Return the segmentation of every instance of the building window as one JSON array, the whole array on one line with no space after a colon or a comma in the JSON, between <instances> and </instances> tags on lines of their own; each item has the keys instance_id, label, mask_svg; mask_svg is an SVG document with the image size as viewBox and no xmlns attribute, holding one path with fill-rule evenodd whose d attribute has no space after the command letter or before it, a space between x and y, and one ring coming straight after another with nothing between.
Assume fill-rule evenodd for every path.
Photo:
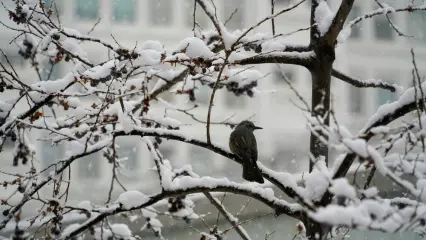
<instances>
[{"instance_id":1,"label":"building window","mask_svg":"<svg viewBox=\"0 0 426 240\"><path fill-rule=\"evenodd\" d=\"M75 8L76 13L75 14L79 19L84 20L95 20L98 18L99 12L100 7L99 0L75 0L76 7Z\"/></svg>"},{"instance_id":2,"label":"building window","mask_svg":"<svg viewBox=\"0 0 426 240\"><path fill-rule=\"evenodd\" d=\"M77 160L78 162L78 176L82 178L88 178L95 179L100 177L101 175L101 166L102 168L101 160L104 161L105 159L99 157L99 153L95 153L83 157Z\"/></svg>"},{"instance_id":3,"label":"building window","mask_svg":"<svg viewBox=\"0 0 426 240\"><path fill-rule=\"evenodd\" d=\"M191 146L190 149L189 153L190 155L188 157L195 173L202 175L207 175L212 176L216 171L212 162L212 156L209 151L209 150L196 146Z\"/></svg>"},{"instance_id":4,"label":"building window","mask_svg":"<svg viewBox=\"0 0 426 240\"><path fill-rule=\"evenodd\" d=\"M407 29L409 29L410 35L414 36L414 39L418 41L425 41L426 43L426 30L425 26L426 18L426 13L422 11L415 11L417 12L406 13L407 19L406 17Z\"/></svg>"},{"instance_id":5,"label":"building window","mask_svg":"<svg viewBox=\"0 0 426 240\"><path fill-rule=\"evenodd\" d=\"M392 41L394 38L394 31L390 25L390 24L386 16L382 15L380 16L378 16L374 17L374 34L376 39L388 41ZM388 15L391 20L394 21L391 16L392 15Z\"/></svg>"},{"instance_id":6,"label":"building window","mask_svg":"<svg viewBox=\"0 0 426 240\"><path fill-rule=\"evenodd\" d=\"M272 75L274 84L287 84L284 78L286 78L290 83L294 83L295 81L294 71L288 68L284 68L282 65L278 65L278 64L273 68L272 73Z\"/></svg>"},{"instance_id":7,"label":"building window","mask_svg":"<svg viewBox=\"0 0 426 240\"><path fill-rule=\"evenodd\" d=\"M364 110L364 89L360 88L350 85L348 85L348 92L349 90L348 99L349 109L350 113L357 114L361 114ZM351 75L356 78L359 79L363 80L361 76L360 78L360 73L364 72L359 69L354 69L351 71Z\"/></svg>"},{"instance_id":8,"label":"building window","mask_svg":"<svg viewBox=\"0 0 426 240\"><path fill-rule=\"evenodd\" d=\"M168 26L172 23L173 15L172 7L173 3L173 1L169 0L150 0L149 4L150 4L149 8L150 10L149 12L150 20L153 25Z\"/></svg>"},{"instance_id":9,"label":"building window","mask_svg":"<svg viewBox=\"0 0 426 240\"><path fill-rule=\"evenodd\" d=\"M201 105L206 105L208 106L210 102L210 98L211 96L212 90L209 86L205 85L200 85L202 84L196 83L199 85L197 85L195 90L194 93L196 99L195 102Z\"/></svg>"},{"instance_id":10,"label":"building window","mask_svg":"<svg viewBox=\"0 0 426 240\"><path fill-rule=\"evenodd\" d=\"M362 89L357 87L351 86L349 86L349 98L350 112L356 114L361 114L363 111L364 102L364 98L363 94Z\"/></svg>"},{"instance_id":11,"label":"building window","mask_svg":"<svg viewBox=\"0 0 426 240\"><path fill-rule=\"evenodd\" d=\"M291 0L275 0L275 4L284 5L289 5L291 2Z\"/></svg>"},{"instance_id":12,"label":"building window","mask_svg":"<svg viewBox=\"0 0 426 240\"><path fill-rule=\"evenodd\" d=\"M283 144L277 146L274 154L269 164L270 168L276 171L281 172L279 171L285 172L294 173L303 171L305 167L306 163L303 158L307 156L302 153L304 152L295 148L283 148L287 144Z\"/></svg>"},{"instance_id":13,"label":"building window","mask_svg":"<svg viewBox=\"0 0 426 240\"><path fill-rule=\"evenodd\" d=\"M247 96L243 94L238 96L231 92L225 92L225 103L227 107L238 109L244 108L246 105L246 99L245 99Z\"/></svg>"},{"instance_id":14,"label":"building window","mask_svg":"<svg viewBox=\"0 0 426 240\"><path fill-rule=\"evenodd\" d=\"M23 57L14 53L9 52L5 52L6 56L6 57L2 54L4 53L0 53L0 63L1 63L7 66L9 65L8 60L12 66L15 67L20 67L24 66L25 62Z\"/></svg>"},{"instance_id":15,"label":"building window","mask_svg":"<svg viewBox=\"0 0 426 240\"><path fill-rule=\"evenodd\" d=\"M62 75L62 70L63 66L61 63L57 63L53 65L49 63L48 62L42 70L41 68L41 76L44 81L55 80L59 79Z\"/></svg>"},{"instance_id":16,"label":"building window","mask_svg":"<svg viewBox=\"0 0 426 240\"><path fill-rule=\"evenodd\" d=\"M140 147L138 147L138 146L140 142L136 140L136 141L129 142L131 141L125 141L127 142L121 141L118 145L120 146L116 148L119 161L120 161L120 167L116 169L117 173L120 179L120 177L129 178L134 177L137 172L139 165L139 151Z\"/></svg>"},{"instance_id":17,"label":"building window","mask_svg":"<svg viewBox=\"0 0 426 240\"><path fill-rule=\"evenodd\" d=\"M377 102L378 106L380 106L384 104L392 102L396 100L397 100L397 94L389 91L390 90L380 89L378 88L376 89L377 93ZM399 75L388 72L387 73L377 75L379 76L378 79L379 79L390 84L394 84L395 82L394 78Z\"/></svg>"},{"instance_id":18,"label":"building window","mask_svg":"<svg viewBox=\"0 0 426 240\"><path fill-rule=\"evenodd\" d=\"M50 141L41 141L40 144L40 151L41 155L40 157L41 169L39 170L44 170L43 175L48 176L51 171L55 171L55 166L50 165L57 163L63 158L64 158L65 154L64 155L65 150L64 146L60 144L52 146L52 142ZM48 167L51 166L50 168L46 170L45 170ZM59 166L56 167L60 167L60 164Z\"/></svg>"},{"instance_id":19,"label":"building window","mask_svg":"<svg viewBox=\"0 0 426 240\"><path fill-rule=\"evenodd\" d=\"M170 144L164 145L164 143L160 145L159 149L161 154L163 158L163 160L167 160L171 161L173 159L171 159L173 155L174 151L173 145Z\"/></svg>"},{"instance_id":20,"label":"building window","mask_svg":"<svg viewBox=\"0 0 426 240\"><path fill-rule=\"evenodd\" d=\"M184 3L184 9L186 18L185 21L185 25L192 28L194 19L193 12L195 1L196 0L185 0ZM202 28L206 27L208 22L208 18L203 9L197 3L196 8L195 19L198 26Z\"/></svg>"},{"instance_id":21,"label":"building window","mask_svg":"<svg viewBox=\"0 0 426 240\"><path fill-rule=\"evenodd\" d=\"M44 10L46 13L49 9L52 10L52 15L55 19L59 14L60 16L62 13L62 0L45 0L44 3ZM57 11L59 12L56 12Z\"/></svg>"},{"instance_id":22,"label":"building window","mask_svg":"<svg viewBox=\"0 0 426 240\"><path fill-rule=\"evenodd\" d=\"M361 37L361 31L360 24L362 24L362 22L361 22L352 27L351 30L350 38L353 39L360 39ZM349 15L348 20L351 21L360 16L361 14L361 9L359 5L353 5L353 6Z\"/></svg>"},{"instance_id":23,"label":"building window","mask_svg":"<svg viewBox=\"0 0 426 240\"><path fill-rule=\"evenodd\" d=\"M136 4L135 0L111 0L112 2L113 9L112 10L112 19L116 22L134 22L135 20L135 14Z\"/></svg>"},{"instance_id":24,"label":"building window","mask_svg":"<svg viewBox=\"0 0 426 240\"><path fill-rule=\"evenodd\" d=\"M244 0L236 0L228 1L230 0L225 0L224 3L224 22L226 23L226 27L231 30L234 30L243 28L244 24L244 13L245 11Z\"/></svg>"},{"instance_id":25,"label":"building window","mask_svg":"<svg viewBox=\"0 0 426 240\"><path fill-rule=\"evenodd\" d=\"M364 100L363 95L362 89L354 86L351 86L350 84L349 89L349 100L348 98L350 108L350 112L356 114L361 114L363 111Z\"/></svg>"}]
</instances>

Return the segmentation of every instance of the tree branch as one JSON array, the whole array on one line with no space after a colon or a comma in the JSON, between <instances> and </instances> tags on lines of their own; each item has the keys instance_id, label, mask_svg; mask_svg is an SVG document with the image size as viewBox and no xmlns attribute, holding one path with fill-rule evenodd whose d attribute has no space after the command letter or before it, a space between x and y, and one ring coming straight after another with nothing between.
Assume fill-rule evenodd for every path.
<instances>
[{"instance_id":1,"label":"tree branch","mask_svg":"<svg viewBox=\"0 0 426 240\"><path fill-rule=\"evenodd\" d=\"M334 46L337 38L342 29L345 22L354 2L354 0L342 0L341 4L332 22L332 23L327 32L323 37L323 39L327 42L328 46Z\"/></svg>"},{"instance_id":2,"label":"tree branch","mask_svg":"<svg viewBox=\"0 0 426 240\"><path fill-rule=\"evenodd\" d=\"M203 185L201 180L198 185L192 187L178 188L171 190L166 190L160 193L150 196L148 200L138 206L126 208L121 204L105 211L105 208L100 214L89 219L77 228L60 237L59 239L70 239L88 230L92 226L100 222L109 216L124 212L141 209L152 205L166 198L196 193L209 192L229 192L237 194L249 196L258 200L275 210L277 215L284 213L294 217L300 216L302 212L301 209L294 209L282 203L282 200L277 199L273 200L265 198L262 194L251 191L249 186L245 188L240 184L236 184L232 183L228 184L216 184L213 186Z\"/></svg>"},{"instance_id":3,"label":"tree branch","mask_svg":"<svg viewBox=\"0 0 426 240\"><path fill-rule=\"evenodd\" d=\"M332 76L337 78L356 87L361 88L370 88L368 87L376 88L380 88L388 90L392 92L395 92L396 90L395 86L385 82L379 81L381 80L373 81L363 81L363 80L351 77L335 69L332 69Z\"/></svg>"},{"instance_id":4,"label":"tree branch","mask_svg":"<svg viewBox=\"0 0 426 240\"><path fill-rule=\"evenodd\" d=\"M242 226L238 224L239 223L234 220L236 218L230 214L220 202L209 193L204 193L204 194L208 200L212 203L225 218L235 229L242 239L246 240L250 240L250 238L247 234L247 233L243 228Z\"/></svg>"},{"instance_id":5,"label":"tree branch","mask_svg":"<svg viewBox=\"0 0 426 240\"><path fill-rule=\"evenodd\" d=\"M379 111L369 119L366 125L359 135L359 136L367 141L373 136L370 132L370 130L376 127L381 126L385 126L397 119L416 109L416 107L419 101L423 101L426 99L412 99L414 100L404 103L398 101L391 103L399 107L393 108L387 108L389 109L387 113ZM347 154L335 173L333 179L345 177L350 168L357 155L355 153ZM328 190L324 195L320 202L322 206L326 205L332 198L332 195ZM405 94L410 94L406 92Z\"/></svg>"},{"instance_id":6,"label":"tree branch","mask_svg":"<svg viewBox=\"0 0 426 240\"><path fill-rule=\"evenodd\" d=\"M156 129L146 128L147 129L134 130L128 133L121 131L115 132L113 136L126 136L130 135L141 136L149 136L165 138L171 140L175 140L191 144L208 149L214 152L232 160L240 164L244 161L237 156L213 144L210 144L206 142L194 139L189 139L183 135L177 130L166 130L162 129L158 131ZM261 166L261 170L264 178L268 180L282 191L289 197L294 199L304 206L312 209L311 204L305 201L303 196L296 191L292 186L288 186L283 183L273 176L266 171L273 171L271 170L267 170L262 167Z\"/></svg>"},{"instance_id":7,"label":"tree branch","mask_svg":"<svg viewBox=\"0 0 426 240\"><path fill-rule=\"evenodd\" d=\"M307 52L279 52L265 53L255 56L233 61L231 64L238 64L242 65L253 64L263 64L267 63L282 64L287 64L298 65L303 66L309 68L311 65L315 55L313 51L309 51Z\"/></svg>"}]
</instances>

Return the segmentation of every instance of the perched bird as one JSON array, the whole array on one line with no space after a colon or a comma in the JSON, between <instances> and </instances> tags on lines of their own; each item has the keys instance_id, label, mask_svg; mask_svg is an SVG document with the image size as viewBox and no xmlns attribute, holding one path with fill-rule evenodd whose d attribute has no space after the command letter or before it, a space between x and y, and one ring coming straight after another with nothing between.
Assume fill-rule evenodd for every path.
<instances>
[{"instance_id":1,"label":"perched bird","mask_svg":"<svg viewBox=\"0 0 426 240\"><path fill-rule=\"evenodd\" d=\"M238 156L242 159L243 173L243 178L248 181L261 183L265 183L264 182L261 172L257 165L257 160L258 156L257 145L256 139L253 131L257 129L263 129L260 127L255 126L252 122L248 121L243 121L238 125L236 126L235 130L231 133L229 141L229 145L231 152Z\"/></svg>"}]
</instances>

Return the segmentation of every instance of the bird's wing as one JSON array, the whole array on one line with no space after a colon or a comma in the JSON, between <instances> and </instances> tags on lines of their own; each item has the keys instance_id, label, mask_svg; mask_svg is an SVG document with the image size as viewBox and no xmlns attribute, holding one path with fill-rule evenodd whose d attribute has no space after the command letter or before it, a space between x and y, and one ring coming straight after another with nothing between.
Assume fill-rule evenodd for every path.
<instances>
[{"instance_id":1,"label":"bird's wing","mask_svg":"<svg viewBox=\"0 0 426 240\"><path fill-rule=\"evenodd\" d=\"M234 132L231 134L230 141L230 148L233 153L239 156L244 159L249 159L254 162L257 161L258 154L257 147L257 143L255 137L253 133L239 134L238 134Z\"/></svg>"}]
</instances>

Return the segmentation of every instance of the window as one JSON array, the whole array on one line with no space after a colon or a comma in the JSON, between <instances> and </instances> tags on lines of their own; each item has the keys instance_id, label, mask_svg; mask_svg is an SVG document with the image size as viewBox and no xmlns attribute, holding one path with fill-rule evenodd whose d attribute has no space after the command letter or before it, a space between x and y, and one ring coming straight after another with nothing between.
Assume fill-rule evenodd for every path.
<instances>
[{"instance_id":1,"label":"window","mask_svg":"<svg viewBox=\"0 0 426 240\"><path fill-rule=\"evenodd\" d=\"M44 6L44 11L47 12L50 8L52 11L52 16L55 18L62 13L62 4L61 4L63 0L44 0L45 5ZM57 10L58 12L58 13L56 12Z\"/></svg>"},{"instance_id":2,"label":"window","mask_svg":"<svg viewBox=\"0 0 426 240\"><path fill-rule=\"evenodd\" d=\"M275 0L275 4L282 4L285 5L283 4L287 5L291 3L291 0Z\"/></svg>"},{"instance_id":3,"label":"window","mask_svg":"<svg viewBox=\"0 0 426 240\"><path fill-rule=\"evenodd\" d=\"M191 146L190 149L189 153L190 155L188 157L195 173L202 175L212 175L215 171L215 169L213 169L212 156L209 151L209 150L196 146Z\"/></svg>"},{"instance_id":4,"label":"window","mask_svg":"<svg viewBox=\"0 0 426 240\"><path fill-rule=\"evenodd\" d=\"M353 20L361 15L361 9L359 5L353 5L353 6L348 18L349 21L348 22ZM351 30L350 38L353 39L360 39L361 37L361 32L360 25L358 25L362 23L358 23L358 24L352 27Z\"/></svg>"},{"instance_id":5,"label":"window","mask_svg":"<svg viewBox=\"0 0 426 240\"><path fill-rule=\"evenodd\" d=\"M380 16L374 17L374 34L377 39L382 40L391 41L394 39L394 35L393 31L394 31L390 25L390 24L386 16L382 15ZM388 15L389 18L393 21L394 21L391 16L392 15Z\"/></svg>"},{"instance_id":6,"label":"window","mask_svg":"<svg viewBox=\"0 0 426 240\"><path fill-rule=\"evenodd\" d=\"M99 12L100 7L99 0L75 0L76 7L75 8L76 13L75 14L79 19L84 20L95 20L98 18Z\"/></svg>"},{"instance_id":7,"label":"window","mask_svg":"<svg viewBox=\"0 0 426 240\"><path fill-rule=\"evenodd\" d=\"M60 159L64 158L64 154L65 150L63 145L59 144L60 145L53 145L52 147L52 142L50 141L41 141L40 144L40 157L41 169L39 170L44 170L51 165L58 162ZM50 172L55 170L55 166L52 166L47 170L43 172L43 176L48 176Z\"/></svg>"},{"instance_id":8,"label":"window","mask_svg":"<svg viewBox=\"0 0 426 240\"><path fill-rule=\"evenodd\" d=\"M7 52L3 52L6 54L7 58L2 54L4 53L0 53L0 63L5 64L3 65L9 66L9 63L6 61L8 60L13 67L22 66L24 66L24 62L25 62L23 57L15 53Z\"/></svg>"},{"instance_id":9,"label":"window","mask_svg":"<svg viewBox=\"0 0 426 240\"><path fill-rule=\"evenodd\" d=\"M172 23L173 16L172 5L174 1L168 0L150 0L149 5L150 3L150 9L149 14L150 20L153 25L158 25L167 26Z\"/></svg>"},{"instance_id":10,"label":"window","mask_svg":"<svg viewBox=\"0 0 426 240\"><path fill-rule=\"evenodd\" d=\"M202 105L209 105L210 99L211 94L212 90L209 86L205 85L198 84L196 90L195 88L194 94L196 99L195 102Z\"/></svg>"},{"instance_id":11,"label":"window","mask_svg":"<svg viewBox=\"0 0 426 240\"><path fill-rule=\"evenodd\" d=\"M135 12L136 4L135 0L111 0L112 2L113 9L112 10L112 19L116 22L134 22L135 20Z\"/></svg>"},{"instance_id":12,"label":"window","mask_svg":"<svg viewBox=\"0 0 426 240\"><path fill-rule=\"evenodd\" d=\"M135 175L139 166L139 151L137 151L141 148L138 146L140 142L138 140L130 142L129 141L125 142L123 141L117 145L120 146L116 148L117 152L118 158L120 161L120 167L116 169L120 179L120 177L125 177L130 178Z\"/></svg>"},{"instance_id":13,"label":"window","mask_svg":"<svg viewBox=\"0 0 426 240\"><path fill-rule=\"evenodd\" d=\"M85 156L77 160L78 162L78 173L79 177L86 178L90 178L94 179L95 178L99 178L101 175L101 165L102 167L101 161L107 161L104 159L99 157L99 153L95 153L87 156Z\"/></svg>"},{"instance_id":14,"label":"window","mask_svg":"<svg viewBox=\"0 0 426 240\"><path fill-rule=\"evenodd\" d=\"M425 26L426 18L426 13L423 11L414 11L416 12L406 13L407 18L406 21L407 25L407 29L409 29L410 35L414 36L414 39L418 41L422 41L426 42L426 30Z\"/></svg>"},{"instance_id":15,"label":"window","mask_svg":"<svg viewBox=\"0 0 426 240\"><path fill-rule=\"evenodd\" d=\"M363 108L364 102L363 96L362 89L351 85L349 85L349 100L348 100L350 108L350 112L358 114L363 112Z\"/></svg>"},{"instance_id":16,"label":"window","mask_svg":"<svg viewBox=\"0 0 426 240\"><path fill-rule=\"evenodd\" d=\"M162 143L159 148L161 154L163 158L164 159L168 159L166 160L172 161L172 159L171 159L173 155L174 151L173 145L168 145L170 144L165 145L165 143Z\"/></svg>"},{"instance_id":17,"label":"window","mask_svg":"<svg viewBox=\"0 0 426 240\"><path fill-rule=\"evenodd\" d=\"M307 157L307 156L303 154L303 151L293 148L282 148L289 144L283 144L277 146L274 154L271 161L268 165L275 171L280 171L292 173L304 171L306 166L307 161L302 158Z\"/></svg>"},{"instance_id":18,"label":"window","mask_svg":"<svg viewBox=\"0 0 426 240\"><path fill-rule=\"evenodd\" d=\"M228 0L224 0L224 21L228 29L233 30L239 29L243 28L244 24L244 0L234 0L230 1Z\"/></svg>"},{"instance_id":19,"label":"window","mask_svg":"<svg viewBox=\"0 0 426 240\"><path fill-rule=\"evenodd\" d=\"M60 63L55 64L53 65L49 63L47 65L46 63L44 69L41 70L41 77L42 77L44 81L52 80L56 80L62 77L62 69L63 65Z\"/></svg>"},{"instance_id":20,"label":"window","mask_svg":"<svg viewBox=\"0 0 426 240\"><path fill-rule=\"evenodd\" d=\"M194 11L193 12L194 4L195 0L185 0L184 3L184 9L186 17L185 21L185 25L191 28L193 27L193 23L194 17L193 15ZM203 9L197 4L196 7L195 19L197 24L202 28L207 26L208 20L208 18Z\"/></svg>"},{"instance_id":21,"label":"window","mask_svg":"<svg viewBox=\"0 0 426 240\"><path fill-rule=\"evenodd\" d=\"M238 109L243 108L246 106L246 100L245 102L247 96L244 94L237 96L233 93L227 91L225 96L226 106L231 107L229 108L234 108Z\"/></svg>"},{"instance_id":22,"label":"window","mask_svg":"<svg viewBox=\"0 0 426 240\"><path fill-rule=\"evenodd\" d=\"M293 83L295 82L295 78L294 73L291 69L285 68L281 65L278 65L277 63L276 67L273 68L272 73L274 84L287 84L285 80L284 81L284 76L289 82Z\"/></svg>"},{"instance_id":23,"label":"window","mask_svg":"<svg viewBox=\"0 0 426 240\"><path fill-rule=\"evenodd\" d=\"M376 89L377 91L377 102L378 106L395 101L396 99L397 101L397 94L395 93L393 93L388 90L380 89ZM397 75L396 73L392 74L391 72L388 72L384 74L380 74L378 78L379 79L390 84L394 84L396 82L393 80Z\"/></svg>"},{"instance_id":24,"label":"window","mask_svg":"<svg viewBox=\"0 0 426 240\"><path fill-rule=\"evenodd\" d=\"M363 94L365 90L348 84L349 91L348 98L349 109L350 113L359 114L363 112L364 110L364 94ZM353 69L351 75L356 78L363 78L358 76L363 72L359 69Z\"/></svg>"}]
</instances>

